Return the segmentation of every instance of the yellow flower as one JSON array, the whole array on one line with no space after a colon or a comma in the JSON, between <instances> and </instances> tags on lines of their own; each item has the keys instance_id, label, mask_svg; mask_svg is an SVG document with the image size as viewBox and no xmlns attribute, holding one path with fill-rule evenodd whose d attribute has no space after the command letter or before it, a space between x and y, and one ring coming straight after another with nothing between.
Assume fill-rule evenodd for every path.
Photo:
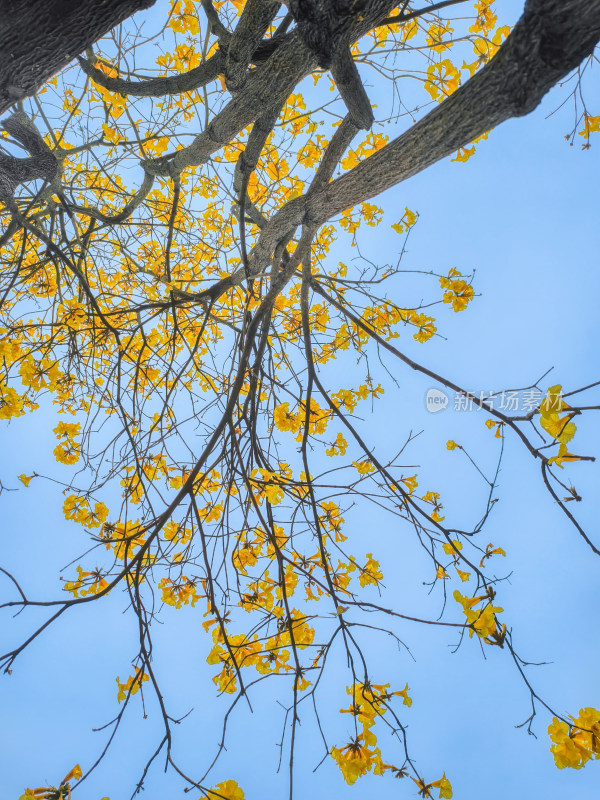
<instances>
[{"instance_id":1,"label":"yellow flower","mask_svg":"<svg viewBox=\"0 0 600 800\"><path fill-rule=\"evenodd\" d=\"M374 751L369 749L360 742L364 737L360 735L344 747L340 749L332 747L330 753L336 762L346 781L350 785L354 784L357 779L365 774L372 769L376 755Z\"/></svg>"},{"instance_id":2,"label":"yellow flower","mask_svg":"<svg viewBox=\"0 0 600 800\"><path fill-rule=\"evenodd\" d=\"M542 416L552 414L558 413L569 408L568 404L562 399L562 386L558 384L548 388L546 396L539 406L539 412Z\"/></svg>"},{"instance_id":3,"label":"yellow flower","mask_svg":"<svg viewBox=\"0 0 600 800\"><path fill-rule=\"evenodd\" d=\"M445 59L438 63L430 65L427 69L427 80L425 83L425 88L434 100L440 101L454 92L460 84L460 74L449 59Z\"/></svg>"},{"instance_id":4,"label":"yellow flower","mask_svg":"<svg viewBox=\"0 0 600 800\"><path fill-rule=\"evenodd\" d=\"M171 606L178 608L189 603L193 607L200 596L197 594L196 585L194 581L182 575L176 582L168 578L163 578L159 581L158 586L162 592L162 601Z\"/></svg>"},{"instance_id":5,"label":"yellow flower","mask_svg":"<svg viewBox=\"0 0 600 800\"><path fill-rule=\"evenodd\" d=\"M71 465L75 463L79 460L80 454L79 446L73 442L68 442L67 445L59 445L53 449L53 453L57 461L64 464Z\"/></svg>"},{"instance_id":6,"label":"yellow flower","mask_svg":"<svg viewBox=\"0 0 600 800\"><path fill-rule=\"evenodd\" d=\"M301 649L305 648L313 642L315 631L306 622L306 618L298 609L293 609L290 613L290 618L286 624L287 629L283 638L287 643L291 641L290 630L293 637L295 646Z\"/></svg>"},{"instance_id":7,"label":"yellow flower","mask_svg":"<svg viewBox=\"0 0 600 800\"><path fill-rule=\"evenodd\" d=\"M456 540L452 540L452 543L444 543L442 546L443 551L448 555L452 556L456 558L457 551L461 550L463 545L459 540L455 539Z\"/></svg>"},{"instance_id":8,"label":"yellow flower","mask_svg":"<svg viewBox=\"0 0 600 800\"><path fill-rule=\"evenodd\" d=\"M548 728L548 732L553 743L550 749L554 756L556 766L560 769L567 767L580 770L591 758L600 759L600 711L589 707L580 710L578 718L571 717L574 723L571 727L565 722L554 717Z\"/></svg>"},{"instance_id":9,"label":"yellow flower","mask_svg":"<svg viewBox=\"0 0 600 800\"><path fill-rule=\"evenodd\" d=\"M572 418L568 416L561 417L557 414L546 414L541 417L540 424L553 438L565 446L574 436L577 429L575 424L569 420Z\"/></svg>"},{"instance_id":10,"label":"yellow flower","mask_svg":"<svg viewBox=\"0 0 600 800\"><path fill-rule=\"evenodd\" d=\"M301 422L298 415L289 411L289 402L284 402L276 407L273 413L273 417L275 425L280 431L289 431L296 433L299 429Z\"/></svg>"},{"instance_id":11,"label":"yellow flower","mask_svg":"<svg viewBox=\"0 0 600 800\"><path fill-rule=\"evenodd\" d=\"M244 793L235 780L228 780L215 785L214 789L209 790L207 795L203 796L200 800L244 800Z\"/></svg>"},{"instance_id":12,"label":"yellow flower","mask_svg":"<svg viewBox=\"0 0 600 800\"><path fill-rule=\"evenodd\" d=\"M442 778L429 784L430 788L439 788L439 798L442 800L446 799L449 800L453 797L452 788L450 782L446 777L444 772Z\"/></svg>"},{"instance_id":13,"label":"yellow flower","mask_svg":"<svg viewBox=\"0 0 600 800\"><path fill-rule=\"evenodd\" d=\"M69 495L65 500L63 504L63 512L66 519L71 519L77 522L80 522L87 517L88 509L87 499L73 495Z\"/></svg>"},{"instance_id":14,"label":"yellow flower","mask_svg":"<svg viewBox=\"0 0 600 800\"><path fill-rule=\"evenodd\" d=\"M478 12L478 16L474 24L469 29L470 32L475 33L481 33L486 36L493 28L497 21L497 17L490 8L492 7L494 0L480 0L475 4L475 8Z\"/></svg>"},{"instance_id":15,"label":"yellow flower","mask_svg":"<svg viewBox=\"0 0 600 800\"><path fill-rule=\"evenodd\" d=\"M475 152L475 146L469 147L459 147L456 156L450 161L461 162L465 162L473 156Z\"/></svg>"},{"instance_id":16,"label":"yellow flower","mask_svg":"<svg viewBox=\"0 0 600 800\"><path fill-rule=\"evenodd\" d=\"M426 37L426 44L432 51L439 52L448 49L452 46L452 41L442 39L447 34L452 35L453 29L448 21L443 24L433 23L428 29Z\"/></svg>"},{"instance_id":17,"label":"yellow flower","mask_svg":"<svg viewBox=\"0 0 600 800\"><path fill-rule=\"evenodd\" d=\"M364 587L369 584L377 585L383 578L383 574L379 568L379 562L373 559L372 553L366 553L367 561L359 577L359 584Z\"/></svg>"},{"instance_id":18,"label":"yellow flower","mask_svg":"<svg viewBox=\"0 0 600 800\"><path fill-rule=\"evenodd\" d=\"M23 384L32 388L37 391L45 388L54 389L61 375L58 366L58 362L51 362L44 360L37 362L30 357L22 362L19 371Z\"/></svg>"},{"instance_id":19,"label":"yellow flower","mask_svg":"<svg viewBox=\"0 0 600 800\"><path fill-rule=\"evenodd\" d=\"M81 566L77 566L78 578L74 581L66 581L64 585L63 589L72 593L74 597L83 597L87 595L96 595L105 590L109 585L99 569L96 569L91 572L84 572ZM89 577L89 580L84 580Z\"/></svg>"},{"instance_id":20,"label":"yellow flower","mask_svg":"<svg viewBox=\"0 0 600 800\"><path fill-rule=\"evenodd\" d=\"M460 278L451 280L447 278L440 278L440 285L447 290L443 296L443 302L451 304L454 311L458 312L465 309L474 296L474 291L472 286Z\"/></svg>"},{"instance_id":21,"label":"yellow flower","mask_svg":"<svg viewBox=\"0 0 600 800\"><path fill-rule=\"evenodd\" d=\"M61 784L65 784L72 779L79 780L82 776L82 771L80 766L77 763L64 778L61 782Z\"/></svg>"},{"instance_id":22,"label":"yellow flower","mask_svg":"<svg viewBox=\"0 0 600 800\"><path fill-rule=\"evenodd\" d=\"M399 234L407 231L415 225L418 217L417 213L416 213L405 207L405 212L403 216L399 222L392 225L392 229Z\"/></svg>"},{"instance_id":23,"label":"yellow flower","mask_svg":"<svg viewBox=\"0 0 600 800\"><path fill-rule=\"evenodd\" d=\"M584 126L582 130L578 132L578 135L588 137L591 132L600 132L600 115L596 116L592 116L585 113L584 116Z\"/></svg>"},{"instance_id":24,"label":"yellow flower","mask_svg":"<svg viewBox=\"0 0 600 800\"><path fill-rule=\"evenodd\" d=\"M479 565L481 568L484 564L485 560L489 558L493 555L501 555L505 557L506 555L505 551L500 547L494 548L492 543L488 543L484 554Z\"/></svg>"},{"instance_id":25,"label":"yellow flower","mask_svg":"<svg viewBox=\"0 0 600 800\"><path fill-rule=\"evenodd\" d=\"M409 494L412 494L418 485L417 476L416 474L406 478L401 478L401 482L405 484L409 491Z\"/></svg>"},{"instance_id":26,"label":"yellow flower","mask_svg":"<svg viewBox=\"0 0 600 800\"><path fill-rule=\"evenodd\" d=\"M231 694L235 693L237 689L237 683L236 678L231 668L227 665L225 665L220 674L213 677L213 681L219 690L219 691Z\"/></svg>"},{"instance_id":27,"label":"yellow flower","mask_svg":"<svg viewBox=\"0 0 600 800\"><path fill-rule=\"evenodd\" d=\"M449 450L453 450L460 446L454 441L452 440L448 440L446 444L447 449Z\"/></svg>"},{"instance_id":28,"label":"yellow flower","mask_svg":"<svg viewBox=\"0 0 600 800\"><path fill-rule=\"evenodd\" d=\"M12 387L5 386L0 383L0 419L10 419L10 418L24 415L23 406L25 402L25 398L17 393Z\"/></svg>"},{"instance_id":29,"label":"yellow flower","mask_svg":"<svg viewBox=\"0 0 600 800\"><path fill-rule=\"evenodd\" d=\"M375 470L374 465L368 460L364 460L360 462L352 462L357 470L361 475L365 475L369 474Z\"/></svg>"},{"instance_id":30,"label":"yellow flower","mask_svg":"<svg viewBox=\"0 0 600 800\"><path fill-rule=\"evenodd\" d=\"M567 445L560 443L558 454L548 459L548 464L555 464L562 469L562 465L564 461L568 462L581 460L581 457L570 453L568 451Z\"/></svg>"},{"instance_id":31,"label":"yellow flower","mask_svg":"<svg viewBox=\"0 0 600 800\"><path fill-rule=\"evenodd\" d=\"M473 624L473 628L482 639L487 637L496 630L496 620L494 614L496 612L500 612L504 609L500 607L495 607L490 604L483 609Z\"/></svg>"},{"instance_id":32,"label":"yellow flower","mask_svg":"<svg viewBox=\"0 0 600 800\"><path fill-rule=\"evenodd\" d=\"M454 599L461 604L469 626L470 626L469 635L471 638L474 631L489 644L494 643L487 640L489 636L492 638L497 629L497 622L494 615L503 611L502 607L494 607L488 595L477 596L472 598L468 598L464 596L456 589L453 594ZM474 609L474 606L485 600L489 603L482 609Z\"/></svg>"},{"instance_id":33,"label":"yellow flower","mask_svg":"<svg viewBox=\"0 0 600 800\"><path fill-rule=\"evenodd\" d=\"M539 406L538 411L541 417L540 422L541 427L545 430L556 440L562 445L566 445L573 437L577 429L574 423L571 423L572 415L559 416L560 412L566 410L570 407L562 398L562 386L558 384L549 388L546 396Z\"/></svg>"},{"instance_id":34,"label":"yellow flower","mask_svg":"<svg viewBox=\"0 0 600 800\"><path fill-rule=\"evenodd\" d=\"M419 329L417 333L413 334L413 338L417 341L423 343L432 338L437 330L436 326L433 324L435 320L433 318L421 313L412 313L410 319L410 323L414 325Z\"/></svg>"},{"instance_id":35,"label":"yellow flower","mask_svg":"<svg viewBox=\"0 0 600 800\"><path fill-rule=\"evenodd\" d=\"M80 423L66 423L60 420L58 424L53 430L58 439L59 438L72 439L80 433Z\"/></svg>"},{"instance_id":36,"label":"yellow flower","mask_svg":"<svg viewBox=\"0 0 600 800\"><path fill-rule=\"evenodd\" d=\"M331 457L335 455L344 455L346 451L347 447L347 442L341 433L338 433L335 440L332 444L331 447L326 449L326 455Z\"/></svg>"},{"instance_id":37,"label":"yellow flower","mask_svg":"<svg viewBox=\"0 0 600 800\"><path fill-rule=\"evenodd\" d=\"M319 516L319 520L323 527L334 533L335 541L342 541L346 538L341 533L341 527L345 519L341 516L339 507L333 502L323 501L325 502L320 503L320 508L324 513Z\"/></svg>"},{"instance_id":38,"label":"yellow flower","mask_svg":"<svg viewBox=\"0 0 600 800\"><path fill-rule=\"evenodd\" d=\"M199 32L199 23L195 9L192 0L180 0L175 5L168 25L176 32L189 33L196 36Z\"/></svg>"},{"instance_id":39,"label":"yellow flower","mask_svg":"<svg viewBox=\"0 0 600 800\"><path fill-rule=\"evenodd\" d=\"M125 683L121 683L118 676L116 680L119 689L117 697L119 703L127 698L128 694L132 695L137 693L141 686L141 683L149 680L149 676L144 671L137 667L135 676L129 676Z\"/></svg>"},{"instance_id":40,"label":"yellow flower","mask_svg":"<svg viewBox=\"0 0 600 800\"><path fill-rule=\"evenodd\" d=\"M406 684L404 689L393 692L391 694L403 697L403 704L409 707L412 706L412 699L408 695L408 684Z\"/></svg>"}]
</instances>

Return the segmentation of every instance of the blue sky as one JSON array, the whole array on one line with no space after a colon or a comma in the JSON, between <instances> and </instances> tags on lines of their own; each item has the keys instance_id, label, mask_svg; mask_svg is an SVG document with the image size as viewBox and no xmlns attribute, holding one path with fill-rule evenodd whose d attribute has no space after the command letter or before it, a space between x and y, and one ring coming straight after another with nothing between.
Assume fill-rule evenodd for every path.
<instances>
[{"instance_id":1,"label":"blue sky","mask_svg":"<svg viewBox=\"0 0 600 800\"><path fill-rule=\"evenodd\" d=\"M403 336L404 351L475 393L527 385L554 366L543 386L561 383L567 391L598 380L599 229L597 220L600 143L585 151L564 141L572 123L568 108L547 119L566 94L557 87L530 117L507 122L478 147L476 155L464 165L445 160L391 191L380 201L391 219L406 206L421 213L403 263L405 269L476 271L474 286L480 295L464 313L439 312L438 331L444 335L423 346ZM477 641L466 640L455 654L456 635L405 623L397 629L414 657L379 638L372 638L373 679L409 686L414 705L401 718L409 724L410 749L421 771L432 781L446 771L460 800L537 796L558 800L570 795L587 800L597 796L597 764L579 771L554 769L546 730L550 717L541 711L533 727L538 739L514 727L530 715L528 694L506 652L486 647L485 660ZM512 435L507 437L497 503L482 536L508 553L496 567L498 575L512 574L499 590L498 601L513 629L515 647L526 660L549 662L528 672L540 694L559 712L576 715L582 706L600 706L597 663L600 655L593 617L598 595L598 567L593 555L543 489L538 469ZM5 797L16 799L25 787L57 782L76 762L88 767L100 750L103 734L89 734L116 714L114 677L127 677L137 635L120 597L110 596L100 605L72 611L20 657L11 676L1 676L0 699L4 720L0 750ZM494 467L498 443L484 425L483 412L426 412L424 397L432 383L388 361L401 388L387 393L364 423L381 452L401 441L408 430L423 431L409 458L418 466L420 485L435 487L445 500L446 519L471 526L483 507L484 487L461 453L446 451L446 439L460 441L488 473ZM214 696L200 607L166 614L155 632L156 666L168 688L173 715L195 711L177 730L182 765L196 773L214 753L226 700ZM27 561L27 589L56 597L55 573L77 553L79 532L63 520L52 486L37 480L28 490L1 493L3 567L21 575ZM284 795L288 776L274 773L283 718L272 689L257 687L253 714L241 702L231 721L231 740L209 783L236 778L249 799ZM370 507L357 507L346 515L347 527L366 550L380 551L389 593L406 613L439 614L440 596L412 579L424 561L393 523ZM149 699L150 719L143 721L139 694L109 759L80 790L83 800L127 798L156 743L155 704ZM330 758L313 774L322 754L313 717L306 713L299 733L297 797L415 797L414 785L369 775L347 788ZM23 417L1 427L0 478L6 487L18 488L17 474L53 470L51 429ZM595 504L600 466L583 462L564 469L583 497L576 510L591 538L600 542ZM332 673L319 692L331 744L342 745L349 730L338 709L348 703ZM383 225L361 240L364 255L394 259L400 240ZM176 796L182 782L155 765L146 797ZM599 426L589 417L578 423L578 451L600 453ZM30 630L38 615L30 612L17 630ZM590 113L600 112L600 97L587 97ZM521 4L506 2L506 13L517 18ZM4 611L5 641L16 642ZM410 275L406 291L417 291Z\"/></svg>"}]
</instances>

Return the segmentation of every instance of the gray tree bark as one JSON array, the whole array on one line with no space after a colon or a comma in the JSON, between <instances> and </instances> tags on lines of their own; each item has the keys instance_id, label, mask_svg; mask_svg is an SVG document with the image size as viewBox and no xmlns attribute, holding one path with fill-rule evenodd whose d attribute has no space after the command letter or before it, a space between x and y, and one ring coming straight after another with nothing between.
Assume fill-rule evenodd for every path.
<instances>
[{"instance_id":1,"label":"gray tree bark","mask_svg":"<svg viewBox=\"0 0 600 800\"><path fill-rule=\"evenodd\" d=\"M527 0L523 15L494 58L453 94L406 132L350 172L334 181L320 192L307 199L305 213L312 222L319 224L347 208L372 197L425 169L508 119L526 115L535 109L549 90L591 55L600 38L600 0Z\"/></svg>"},{"instance_id":2,"label":"gray tree bark","mask_svg":"<svg viewBox=\"0 0 600 800\"><path fill-rule=\"evenodd\" d=\"M315 228L346 209L365 201L422 171L508 119L525 115L534 110L547 92L591 54L600 38L600 0L527 0L523 15L494 58L447 99L407 131L344 175L324 185L315 186L304 195L291 201L274 215L264 229L249 259L250 273L261 273L277 245L302 225ZM239 270L218 289L243 281L245 275Z\"/></svg>"},{"instance_id":3,"label":"gray tree bark","mask_svg":"<svg viewBox=\"0 0 600 800\"><path fill-rule=\"evenodd\" d=\"M90 45L137 11L151 6L156 0L0 0L0 115L17 101L33 94L51 77Z\"/></svg>"}]
</instances>

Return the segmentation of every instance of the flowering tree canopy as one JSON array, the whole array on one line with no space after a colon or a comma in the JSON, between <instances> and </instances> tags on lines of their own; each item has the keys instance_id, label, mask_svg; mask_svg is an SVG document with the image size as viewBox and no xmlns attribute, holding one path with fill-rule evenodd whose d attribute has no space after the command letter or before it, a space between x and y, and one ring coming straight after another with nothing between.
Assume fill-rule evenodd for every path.
<instances>
[{"instance_id":1,"label":"flowering tree canopy","mask_svg":"<svg viewBox=\"0 0 600 800\"><path fill-rule=\"evenodd\" d=\"M564 476L573 462L594 460L577 439L577 420L600 406L579 396L598 387L536 383L522 389L538 396L525 411L499 407L495 396L477 397L400 346L408 338L423 346L438 333L435 307L461 314L476 298L472 276L451 267L427 284L425 300L406 299L401 262L384 264L380 253L349 262L340 254L385 219L374 198L447 156L466 162L493 127L531 112L549 89L576 70L570 90L577 118L571 135L587 147L600 122L585 106L585 73L600 35L600 0L527 0L522 17L511 31L491 1L316 0L166 0L126 20L149 2L104 4L107 17L73 41L74 51L53 52L50 36L43 66L20 83L4 69L0 91L5 107L0 164L0 421L53 429L56 472L17 475L23 504L42 481L51 481L69 528L80 531L64 576L48 575L44 587L30 586L26 575L2 569L2 609L19 613L19 642L3 648L3 671L16 671L24 651L40 653L60 618L114 601L135 621L135 636L116 681L115 712L95 762L75 766L55 785L26 790L23 797L68 798L98 765L109 764L120 733L139 703L161 722L157 740L133 791L151 787L156 764L169 768L195 797L244 800L243 778L214 778L235 710L272 685L285 707L281 751L293 794L299 720L314 713L324 753L350 785L368 773L399 777L422 797L452 798L450 763L433 775L421 773L406 729L411 678L371 673L370 651L377 636L401 641L398 626L408 621L505 654L528 688L534 715L545 713L556 767L579 768L600 756L600 711L588 706L572 717L561 716L533 685L503 612L502 543L488 543L485 524L496 500L498 472L487 478L484 514L464 530L446 517L442 495L411 467L418 447L411 432L390 433L389 450L374 447L365 418L385 394L417 372L484 411L492 440L513 439L539 471L550 501L559 507L594 556L600 548L571 510L580 497ZM230 699L216 751L202 763L182 763L173 734L177 724L157 660L156 630L187 614L195 636L200 632L213 683L203 687ZM355 504L375 504L428 562L415 581L439 598L438 617L408 611L374 535L367 538L344 522ZM347 694L348 736L335 742L321 718L320 684L334 680ZM419 215L404 206L390 222L402 249ZM449 439L446 448L479 468L462 444ZM42 81L81 50L80 56L42 86ZM196 681L190 662L185 677Z\"/></svg>"}]
</instances>

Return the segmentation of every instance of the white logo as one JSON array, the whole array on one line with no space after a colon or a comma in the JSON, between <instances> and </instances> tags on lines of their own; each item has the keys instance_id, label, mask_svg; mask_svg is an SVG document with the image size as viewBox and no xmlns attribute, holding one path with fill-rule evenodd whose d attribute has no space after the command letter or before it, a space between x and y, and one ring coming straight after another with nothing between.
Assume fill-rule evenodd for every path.
<instances>
[{"instance_id":1,"label":"white logo","mask_svg":"<svg viewBox=\"0 0 600 800\"><path fill-rule=\"evenodd\" d=\"M427 390L425 397L427 410L431 413L436 413L446 408L448 404L449 400L448 396L442 391L436 388L431 388Z\"/></svg>"}]
</instances>

